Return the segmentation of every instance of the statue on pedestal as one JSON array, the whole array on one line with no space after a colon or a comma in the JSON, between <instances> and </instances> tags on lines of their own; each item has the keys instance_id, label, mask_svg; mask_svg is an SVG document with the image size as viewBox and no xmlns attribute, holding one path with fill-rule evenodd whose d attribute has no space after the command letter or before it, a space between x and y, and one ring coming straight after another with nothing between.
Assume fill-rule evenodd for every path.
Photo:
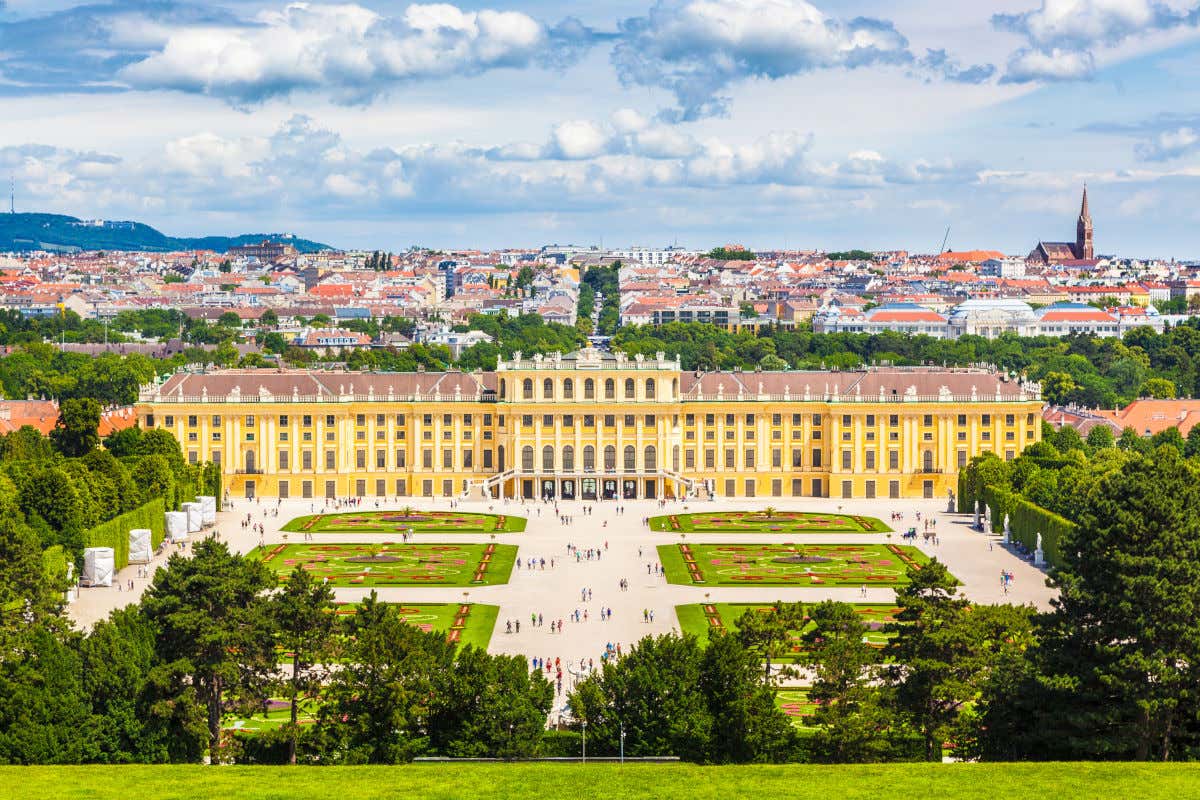
<instances>
[{"instance_id":1,"label":"statue on pedestal","mask_svg":"<svg viewBox=\"0 0 1200 800\"><path fill-rule=\"evenodd\" d=\"M1010 516L1006 514L1004 519L1002 544L1009 544L1011 541Z\"/></svg>"},{"instance_id":2,"label":"statue on pedestal","mask_svg":"<svg viewBox=\"0 0 1200 800\"><path fill-rule=\"evenodd\" d=\"M1036 546L1034 554L1034 566L1045 566L1045 559L1043 549L1042 535L1038 531L1036 541Z\"/></svg>"},{"instance_id":3,"label":"statue on pedestal","mask_svg":"<svg viewBox=\"0 0 1200 800\"><path fill-rule=\"evenodd\" d=\"M982 501L977 501L975 505L974 523L973 526L975 530L982 530L982 524L981 513Z\"/></svg>"},{"instance_id":4,"label":"statue on pedestal","mask_svg":"<svg viewBox=\"0 0 1200 800\"><path fill-rule=\"evenodd\" d=\"M947 513L956 513L956 497L953 490L947 490L948 503L947 508Z\"/></svg>"}]
</instances>

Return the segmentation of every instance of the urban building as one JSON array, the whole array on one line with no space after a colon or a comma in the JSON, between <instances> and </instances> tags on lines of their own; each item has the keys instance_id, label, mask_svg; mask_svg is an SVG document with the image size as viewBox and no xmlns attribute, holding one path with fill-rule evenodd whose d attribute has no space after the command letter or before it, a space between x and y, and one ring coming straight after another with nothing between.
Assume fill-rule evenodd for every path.
<instances>
[{"instance_id":1,"label":"urban building","mask_svg":"<svg viewBox=\"0 0 1200 800\"><path fill-rule=\"evenodd\" d=\"M957 473L975 456L988 451L1010 460L1041 436L1040 388L982 368L870 368L850 371L690 372L663 354L633 358L589 348L573 354L526 357L519 353L492 372L368 373L265 370L182 372L142 389L136 411L142 427L169 429L179 440L189 462L218 462L225 473L225 489L235 496L310 497L480 496L595 500L693 496L892 498L945 496L956 489Z\"/></svg>"}]
</instances>

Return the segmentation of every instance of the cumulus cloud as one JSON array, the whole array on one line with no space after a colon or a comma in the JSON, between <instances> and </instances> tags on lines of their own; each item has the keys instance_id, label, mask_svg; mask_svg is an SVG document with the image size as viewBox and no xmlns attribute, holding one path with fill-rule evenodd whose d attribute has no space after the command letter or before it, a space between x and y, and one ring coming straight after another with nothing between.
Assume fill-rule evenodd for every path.
<instances>
[{"instance_id":1,"label":"cumulus cloud","mask_svg":"<svg viewBox=\"0 0 1200 800\"><path fill-rule=\"evenodd\" d=\"M353 3L292 2L247 17L215 5L177 0L123 0L72 7L48 15L0 23L0 49L7 92L166 89L213 95L237 104L249 104L300 90L320 90L346 102L366 101L404 82L478 74L504 68L565 68L603 37L572 17L550 26L522 12L487 9L467 10L448 3L413 3L392 17Z\"/></svg>"},{"instance_id":2,"label":"cumulus cloud","mask_svg":"<svg viewBox=\"0 0 1200 800\"><path fill-rule=\"evenodd\" d=\"M991 22L996 29L1022 35L1028 42L1011 56L1003 81L1021 83L1039 80L1055 81L1088 78L1095 72L1094 51L1098 46L1115 46L1132 37L1200 22L1200 9L1179 11L1155 0L1043 0L1040 7L1023 13L994 15Z\"/></svg>"},{"instance_id":3,"label":"cumulus cloud","mask_svg":"<svg viewBox=\"0 0 1200 800\"><path fill-rule=\"evenodd\" d=\"M955 83L980 84L992 78L997 69L991 64L980 64L963 67L957 60L950 57L945 49L927 49L926 55L915 61L916 74L925 76L928 81L937 78Z\"/></svg>"},{"instance_id":4,"label":"cumulus cloud","mask_svg":"<svg viewBox=\"0 0 1200 800\"><path fill-rule=\"evenodd\" d=\"M231 26L195 26L172 31L159 51L121 69L117 75L137 88L179 90L213 95L239 102L253 102L303 89L325 89L350 102L368 100L394 84L407 81L474 74L505 67L524 68L551 60L560 65L569 62L590 37L590 29L571 19L551 30L525 13L493 10L467 11L446 3L409 5L400 17L390 18L354 4L324 5L297 1L278 11L262 11L251 24Z\"/></svg>"},{"instance_id":5,"label":"cumulus cloud","mask_svg":"<svg viewBox=\"0 0 1200 800\"><path fill-rule=\"evenodd\" d=\"M1167 161L1191 154L1200 149L1200 131L1191 127L1180 127L1175 129L1160 132L1136 144L1134 148L1136 156L1145 161Z\"/></svg>"},{"instance_id":6,"label":"cumulus cloud","mask_svg":"<svg viewBox=\"0 0 1200 800\"><path fill-rule=\"evenodd\" d=\"M660 87L674 94L678 107L668 113L673 119L686 120L727 113L729 98L721 95L732 83L749 78L778 79L819 69L862 67L877 64L905 64L912 60L905 37L889 21L861 17L843 20L829 17L805 0L658 0L645 16L626 19L620 25L621 36L611 58L623 85Z\"/></svg>"}]
</instances>

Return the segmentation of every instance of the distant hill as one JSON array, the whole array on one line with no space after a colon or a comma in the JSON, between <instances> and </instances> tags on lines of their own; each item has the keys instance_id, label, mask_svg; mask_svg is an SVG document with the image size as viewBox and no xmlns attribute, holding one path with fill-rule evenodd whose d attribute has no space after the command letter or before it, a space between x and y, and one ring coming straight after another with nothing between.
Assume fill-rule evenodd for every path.
<instances>
[{"instance_id":1,"label":"distant hill","mask_svg":"<svg viewBox=\"0 0 1200 800\"><path fill-rule=\"evenodd\" d=\"M65 215L34 213L0 214L0 252L41 250L67 252L105 250L158 252L201 249L223 252L231 247L260 242L265 239L291 244L300 252L309 253L333 248L325 244L295 237L289 234L265 233L189 238L170 237L143 223L128 221L85 221Z\"/></svg>"}]
</instances>

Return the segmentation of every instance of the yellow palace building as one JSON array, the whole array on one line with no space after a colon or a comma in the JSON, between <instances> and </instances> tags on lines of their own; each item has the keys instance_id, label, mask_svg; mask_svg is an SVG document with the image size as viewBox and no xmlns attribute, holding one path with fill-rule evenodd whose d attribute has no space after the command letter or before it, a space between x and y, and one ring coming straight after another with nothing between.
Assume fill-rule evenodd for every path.
<instances>
[{"instance_id":1,"label":"yellow palace building","mask_svg":"<svg viewBox=\"0 0 1200 800\"><path fill-rule=\"evenodd\" d=\"M851 371L685 372L677 359L634 357L589 348L573 354L524 357L519 352L492 372L373 373L260 369L178 373L142 389L137 408L140 425L168 429L178 438L189 461L221 464L229 494L247 497L548 497L589 500L676 497L683 496L894 498L943 496L956 487L958 471L975 455L989 451L1009 460L1040 437L1040 390L984 368L874 367Z\"/></svg>"}]
</instances>

